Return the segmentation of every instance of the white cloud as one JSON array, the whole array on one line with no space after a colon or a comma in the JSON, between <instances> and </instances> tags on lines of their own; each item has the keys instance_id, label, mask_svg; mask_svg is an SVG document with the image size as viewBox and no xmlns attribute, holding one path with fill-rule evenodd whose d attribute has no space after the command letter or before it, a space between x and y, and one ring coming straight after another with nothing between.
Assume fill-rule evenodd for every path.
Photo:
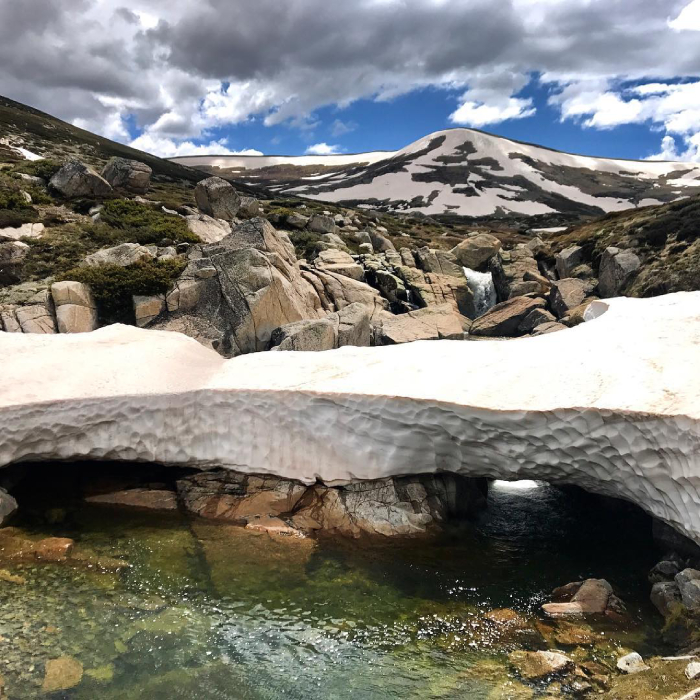
<instances>
[{"instance_id":1,"label":"white cloud","mask_svg":"<svg viewBox=\"0 0 700 700\"><path fill-rule=\"evenodd\" d=\"M337 145L330 145L326 143L318 143L308 147L306 150L306 154L315 155L333 155L342 152L341 146Z\"/></svg>"},{"instance_id":2,"label":"white cloud","mask_svg":"<svg viewBox=\"0 0 700 700\"><path fill-rule=\"evenodd\" d=\"M700 31L700 0L692 0L687 6L683 8L679 15L673 20L669 21L669 26L673 29L677 31L689 30L694 31Z\"/></svg>"},{"instance_id":3,"label":"white cloud","mask_svg":"<svg viewBox=\"0 0 700 700\"><path fill-rule=\"evenodd\" d=\"M535 115L535 110L531 99L509 98L500 104L489 104L466 100L455 112L450 115L450 119L453 123L467 126L478 127L499 123L511 119L518 119Z\"/></svg>"},{"instance_id":4,"label":"white cloud","mask_svg":"<svg viewBox=\"0 0 700 700\"><path fill-rule=\"evenodd\" d=\"M165 158L194 155L264 155L260 151L252 149L232 150L228 148L226 140L213 140L203 144L196 144L191 141L176 141L167 137L160 137L150 133L146 133L133 140L129 145L137 149Z\"/></svg>"},{"instance_id":5,"label":"white cloud","mask_svg":"<svg viewBox=\"0 0 700 700\"><path fill-rule=\"evenodd\" d=\"M344 122L340 119L336 119L331 126L330 129L331 134L335 137L341 136L351 132L357 129L358 125L354 122Z\"/></svg>"}]
</instances>

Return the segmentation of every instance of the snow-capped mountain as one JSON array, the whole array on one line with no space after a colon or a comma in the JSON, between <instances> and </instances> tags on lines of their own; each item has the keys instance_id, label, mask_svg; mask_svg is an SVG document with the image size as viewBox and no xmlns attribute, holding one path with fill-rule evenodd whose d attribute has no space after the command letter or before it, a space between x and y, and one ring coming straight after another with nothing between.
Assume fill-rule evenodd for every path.
<instances>
[{"instance_id":1,"label":"snow-capped mountain","mask_svg":"<svg viewBox=\"0 0 700 700\"><path fill-rule=\"evenodd\" d=\"M238 156L176 158L176 162L221 173L251 184L264 184L273 191L319 200L387 211L421 212L427 215L453 215L480 218L532 218L565 222L573 219L640 206L659 204L700 192L700 163L690 163L618 160L575 155L514 141L473 130L460 128L433 133L396 152L333 156L272 157Z\"/></svg>"}]
</instances>

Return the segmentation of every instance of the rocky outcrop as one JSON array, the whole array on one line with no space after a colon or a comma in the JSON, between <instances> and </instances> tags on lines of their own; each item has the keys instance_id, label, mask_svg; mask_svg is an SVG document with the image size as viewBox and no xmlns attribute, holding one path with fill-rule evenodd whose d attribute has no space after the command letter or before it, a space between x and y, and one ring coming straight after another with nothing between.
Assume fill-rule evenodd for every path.
<instances>
[{"instance_id":1,"label":"rocky outcrop","mask_svg":"<svg viewBox=\"0 0 700 700\"><path fill-rule=\"evenodd\" d=\"M70 161L58 170L51 179L49 183L49 187L68 198L96 196L96 197L105 196L112 192L112 187L106 180L91 168L78 161Z\"/></svg>"},{"instance_id":2,"label":"rocky outcrop","mask_svg":"<svg viewBox=\"0 0 700 700\"><path fill-rule=\"evenodd\" d=\"M641 266L641 260L636 254L630 251L624 251L614 247L608 247L601 257L599 273L599 292L601 297L606 298L618 296L632 279Z\"/></svg>"},{"instance_id":3,"label":"rocky outcrop","mask_svg":"<svg viewBox=\"0 0 700 700\"><path fill-rule=\"evenodd\" d=\"M471 269L478 270L488 264L491 259L499 252L502 246L500 240L493 236L488 234L480 233L467 238L450 251L460 265Z\"/></svg>"},{"instance_id":4,"label":"rocky outcrop","mask_svg":"<svg viewBox=\"0 0 700 700\"><path fill-rule=\"evenodd\" d=\"M585 262L585 255L582 247L575 245L567 248L558 253L555 258L556 270L560 279L572 277L574 270Z\"/></svg>"},{"instance_id":5,"label":"rocky outcrop","mask_svg":"<svg viewBox=\"0 0 700 700\"><path fill-rule=\"evenodd\" d=\"M509 299L515 285L526 281L526 275L539 275L539 270L537 262L531 249L527 245L517 244L512 250L500 252L492 258L489 266L493 279L499 301L505 301ZM521 288L520 293L523 293Z\"/></svg>"},{"instance_id":6,"label":"rocky outcrop","mask_svg":"<svg viewBox=\"0 0 700 700\"><path fill-rule=\"evenodd\" d=\"M340 250L326 250L320 252L313 262L313 266L324 271L333 272L360 281L364 281L364 271L363 267L355 262L351 255Z\"/></svg>"},{"instance_id":7,"label":"rocky outcrop","mask_svg":"<svg viewBox=\"0 0 700 700\"><path fill-rule=\"evenodd\" d=\"M237 216L241 203L241 197L232 185L227 181L219 177L210 177L199 182L195 188L195 198L197 205L201 212L216 219L230 220Z\"/></svg>"},{"instance_id":8,"label":"rocky outcrop","mask_svg":"<svg viewBox=\"0 0 700 700\"><path fill-rule=\"evenodd\" d=\"M471 322L467 318L456 313L450 304L444 304L398 315L385 314L380 317L375 324L374 335L376 345L389 345L412 342L420 340L439 340L443 339L462 340L471 327Z\"/></svg>"},{"instance_id":9,"label":"rocky outcrop","mask_svg":"<svg viewBox=\"0 0 700 700\"><path fill-rule=\"evenodd\" d=\"M583 304L587 296L593 293L594 287L590 282L575 278L566 278L553 283L549 295L549 302L552 309L559 319L568 315L572 311Z\"/></svg>"},{"instance_id":10,"label":"rocky outcrop","mask_svg":"<svg viewBox=\"0 0 700 700\"><path fill-rule=\"evenodd\" d=\"M151 180L152 170L149 166L141 162L118 157L112 157L105 166L102 172L102 177L114 188L119 188L127 190L136 194L144 194L149 190Z\"/></svg>"},{"instance_id":11,"label":"rocky outcrop","mask_svg":"<svg viewBox=\"0 0 700 700\"><path fill-rule=\"evenodd\" d=\"M222 219L217 219L202 213L185 216L187 224L189 230L197 236L203 243L216 243L231 233L232 228L230 223Z\"/></svg>"},{"instance_id":12,"label":"rocky outcrop","mask_svg":"<svg viewBox=\"0 0 700 700\"><path fill-rule=\"evenodd\" d=\"M336 230L336 225L334 220L332 217L319 214L314 214L308 221L306 226L308 230L316 233L323 234L334 233Z\"/></svg>"},{"instance_id":13,"label":"rocky outcrop","mask_svg":"<svg viewBox=\"0 0 700 700\"><path fill-rule=\"evenodd\" d=\"M93 331L97 328L98 322L97 306L91 291L86 285L73 281L64 281L55 283L51 287L51 294L55 306L57 323L59 333L80 333Z\"/></svg>"},{"instance_id":14,"label":"rocky outcrop","mask_svg":"<svg viewBox=\"0 0 700 700\"><path fill-rule=\"evenodd\" d=\"M641 300L624 298L590 304L587 322L564 332L509 342L446 342L414 343L378 348L349 348L323 353L258 353L227 360L182 335L114 325L90 333L47 336L0 333L0 352L9 381L0 383L0 466L27 460L119 460L199 467L220 466L251 474L272 474L307 484L358 481L441 472L500 479L535 479L579 485L592 491L634 502L695 540L700 540L700 497L693 480L700 471L700 374L678 369L695 366L700 338L697 292ZM254 219L243 238L264 248L265 227Z\"/></svg>"},{"instance_id":15,"label":"rocky outcrop","mask_svg":"<svg viewBox=\"0 0 700 700\"><path fill-rule=\"evenodd\" d=\"M139 262L152 260L155 257L153 253L147 246L143 246L136 243L124 243L117 246L102 249L90 255L85 258L85 264L89 266L114 265L125 267Z\"/></svg>"},{"instance_id":16,"label":"rocky outcrop","mask_svg":"<svg viewBox=\"0 0 700 700\"><path fill-rule=\"evenodd\" d=\"M474 296L463 274L459 277L426 272L411 267L401 266L397 268L397 276L404 282L405 288L411 292L420 307L429 307L440 306L448 302L453 308L456 313L471 318L475 315Z\"/></svg>"}]
</instances>

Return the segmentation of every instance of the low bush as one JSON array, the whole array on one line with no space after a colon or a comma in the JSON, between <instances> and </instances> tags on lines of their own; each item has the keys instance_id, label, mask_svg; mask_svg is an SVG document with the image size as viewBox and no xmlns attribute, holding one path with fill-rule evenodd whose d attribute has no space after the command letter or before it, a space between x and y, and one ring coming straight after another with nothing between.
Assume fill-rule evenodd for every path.
<instances>
[{"instance_id":1,"label":"low bush","mask_svg":"<svg viewBox=\"0 0 700 700\"><path fill-rule=\"evenodd\" d=\"M100 321L107 324L120 322L134 324L134 317L132 296L137 295L152 295L165 293L185 268L187 261L175 259L163 261L140 262L126 267L111 264L92 267L86 266L71 269L62 274L61 279L82 282L90 287L97 303Z\"/></svg>"},{"instance_id":2,"label":"low bush","mask_svg":"<svg viewBox=\"0 0 700 700\"><path fill-rule=\"evenodd\" d=\"M290 239L294 245L296 254L299 259L311 260L317 256L320 249L321 240L319 234L309 231L302 230L290 233Z\"/></svg>"},{"instance_id":3,"label":"low bush","mask_svg":"<svg viewBox=\"0 0 700 700\"><path fill-rule=\"evenodd\" d=\"M13 227L18 227L25 223L35 222L39 219L36 210L26 200L18 186L8 178L3 177L0 181L0 228Z\"/></svg>"},{"instance_id":4,"label":"low bush","mask_svg":"<svg viewBox=\"0 0 700 700\"><path fill-rule=\"evenodd\" d=\"M127 240L144 245L151 244L157 244L164 239L170 239L176 242L186 242L195 243L199 242L199 238L188 229L185 220L178 216L166 214L151 207L131 200L123 199L114 199L106 202L100 214L100 220L109 226L125 232Z\"/></svg>"},{"instance_id":5,"label":"low bush","mask_svg":"<svg viewBox=\"0 0 700 700\"><path fill-rule=\"evenodd\" d=\"M50 159L43 159L31 161L23 161L14 167L13 172L22 173L42 178L48 182L51 178L62 166L60 162Z\"/></svg>"}]
</instances>

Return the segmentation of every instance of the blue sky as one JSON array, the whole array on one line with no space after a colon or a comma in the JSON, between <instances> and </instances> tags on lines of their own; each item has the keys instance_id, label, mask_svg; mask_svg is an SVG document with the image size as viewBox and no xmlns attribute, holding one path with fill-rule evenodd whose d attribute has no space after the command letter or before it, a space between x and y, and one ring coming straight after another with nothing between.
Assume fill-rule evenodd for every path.
<instances>
[{"instance_id":1,"label":"blue sky","mask_svg":"<svg viewBox=\"0 0 700 700\"><path fill-rule=\"evenodd\" d=\"M254 0L0 0L0 93L44 110L89 130L161 156L233 153L240 151L291 154L319 151L356 152L377 149L398 149L431 132L452 126L467 126L576 153L627 158L655 157L700 161L700 0Z\"/></svg>"}]
</instances>

